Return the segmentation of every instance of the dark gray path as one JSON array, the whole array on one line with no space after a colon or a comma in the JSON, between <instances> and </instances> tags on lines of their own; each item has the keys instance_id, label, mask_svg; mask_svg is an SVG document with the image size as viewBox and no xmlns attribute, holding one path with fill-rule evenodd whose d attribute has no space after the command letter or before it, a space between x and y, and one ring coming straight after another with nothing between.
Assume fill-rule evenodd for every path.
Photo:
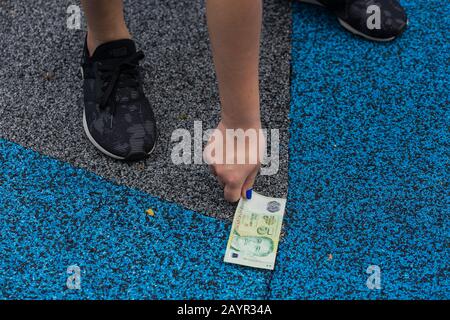
<instances>
[{"instance_id":1,"label":"dark gray path","mask_svg":"<svg viewBox=\"0 0 450 320\"><path fill-rule=\"evenodd\" d=\"M89 170L115 182L140 189L166 200L176 202L188 208L214 216L229 219L234 211L234 206L226 203L222 198L222 192L205 165L177 166L172 164L170 157L173 144L169 141L172 133L176 128L185 128L193 132L193 121L201 120L205 129L215 127L218 120L219 105L206 28L203 1L182 0L172 1L126 1L126 12L130 27L140 47L147 55L145 63L146 74L145 89L157 115L161 136L156 151L147 161L130 165L112 160L101 155L88 141L82 129L81 81L78 74L84 31L68 30L66 26L66 8L78 2L50 0L26 1L0 0L0 84L0 137L10 140L50 156ZM287 152L288 132L291 10L289 1L279 0L265 1L264 35L261 68L262 78L263 126L281 129L280 171L276 176L260 176L257 181L256 190L272 196L285 196L287 189ZM44 73L49 71L55 75L49 79L44 77Z\"/></svg>"}]
</instances>

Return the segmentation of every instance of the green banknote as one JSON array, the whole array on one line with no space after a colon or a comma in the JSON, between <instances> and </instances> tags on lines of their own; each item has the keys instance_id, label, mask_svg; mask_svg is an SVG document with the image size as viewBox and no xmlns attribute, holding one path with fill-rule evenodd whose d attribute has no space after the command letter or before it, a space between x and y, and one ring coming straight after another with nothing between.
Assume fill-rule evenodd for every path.
<instances>
[{"instance_id":1,"label":"green banknote","mask_svg":"<svg viewBox=\"0 0 450 320\"><path fill-rule=\"evenodd\" d=\"M252 267L274 270L276 256L286 203L286 199L282 199L266 197L253 192L252 200L241 199L236 210L229 239L227 245L224 261L230 263Z\"/></svg>"}]
</instances>

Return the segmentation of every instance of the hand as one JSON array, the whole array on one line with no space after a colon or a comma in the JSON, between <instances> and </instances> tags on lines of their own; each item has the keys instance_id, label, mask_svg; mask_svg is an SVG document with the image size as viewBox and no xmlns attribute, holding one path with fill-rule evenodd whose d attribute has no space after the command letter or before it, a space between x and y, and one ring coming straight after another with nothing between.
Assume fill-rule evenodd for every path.
<instances>
[{"instance_id":1,"label":"hand","mask_svg":"<svg viewBox=\"0 0 450 320\"><path fill-rule=\"evenodd\" d=\"M204 159L210 166L212 172L217 178L219 182L224 188L224 198L230 202L236 202L242 197L247 198L251 198L251 190L260 168L261 159L266 146L264 136L262 135L260 121L246 128L239 128L228 126L222 121L221 121L209 140L204 152Z\"/></svg>"}]
</instances>

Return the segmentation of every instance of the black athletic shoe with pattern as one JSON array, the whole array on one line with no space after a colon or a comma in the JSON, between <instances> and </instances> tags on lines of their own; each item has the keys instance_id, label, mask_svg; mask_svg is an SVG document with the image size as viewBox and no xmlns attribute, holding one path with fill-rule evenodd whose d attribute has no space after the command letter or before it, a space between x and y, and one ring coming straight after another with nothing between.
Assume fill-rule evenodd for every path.
<instances>
[{"instance_id":1,"label":"black athletic shoe with pattern","mask_svg":"<svg viewBox=\"0 0 450 320\"><path fill-rule=\"evenodd\" d=\"M153 111L143 91L139 62L145 55L141 52L137 52L133 41L126 39L111 42L98 46L91 58L85 45L82 69L84 81L84 108L83 123L86 134L93 145L103 153L113 158L128 161L136 161L144 158L152 152L156 144L157 134L156 123Z\"/></svg>"},{"instance_id":2,"label":"black athletic shoe with pattern","mask_svg":"<svg viewBox=\"0 0 450 320\"><path fill-rule=\"evenodd\" d=\"M299 0L302 2L315 4L323 6L327 8L337 16L340 23L343 27L354 34L358 35L370 40L377 41L389 41L393 40L401 34L405 29L408 23L407 16L404 9L397 0Z\"/></svg>"}]
</instances>

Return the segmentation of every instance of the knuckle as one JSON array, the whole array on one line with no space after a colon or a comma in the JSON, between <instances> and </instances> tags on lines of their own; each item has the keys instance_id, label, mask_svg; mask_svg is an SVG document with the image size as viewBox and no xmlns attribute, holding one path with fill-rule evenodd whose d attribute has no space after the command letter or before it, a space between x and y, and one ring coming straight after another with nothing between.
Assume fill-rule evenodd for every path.
<instances>
[{"instance_id":1,"label":"knuckle","mask_svg":"<svg viewBox=\"0 0 450 320\"><path fill-rule=\"evenodd\" d=\"M224 193L224 197L227 201L231 202L235 202L239 200L241 195L240 194L239 192L226 192Z\"/></svg>"},{"instance_id":2,"label":"knuckle","mask_svg":"<svg viewBox=\"0 0 450 320\"><path fill-rule=\"evenodd\" d=\"M228 174L223 177L225 183L229 185L234 186L238 185L240 182L240 180L238 176L234 174Z\"/></svg>"}]
</instances>

